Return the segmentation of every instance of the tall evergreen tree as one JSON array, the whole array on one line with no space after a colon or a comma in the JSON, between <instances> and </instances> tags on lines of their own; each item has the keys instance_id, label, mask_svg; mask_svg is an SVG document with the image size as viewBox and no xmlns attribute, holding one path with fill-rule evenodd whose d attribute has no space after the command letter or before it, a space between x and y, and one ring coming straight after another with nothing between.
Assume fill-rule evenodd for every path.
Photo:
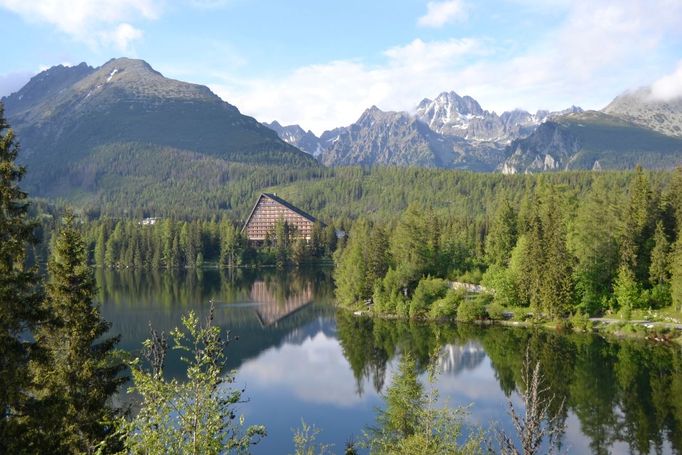
<instances>
[{"instance_id":1,"label":"tall evergreen tree","mask_svg":"<svg viewBox=\"0 0 682 455\"><path fill-rule=\"evenodd\" d=\"M379 226L373 226L370 231L366 247L364 249L367 272L366 280L369 287L373 288L375 282L383 278L388 270L389 264L389 243L387 235L384 229Z\"/></svg>"},{"instance_id":2,"label":"tall evergreen tree","mask_svg":"<svg viewBox=\"0 0 682 455\"><path fill-rule=\"evenodd\" d=\"M614 204L604 178L598 178L584 201L578 208L574 219L570 224L569 244L571 252L576 257L575 274L577 292L581 301L582 311L592 314L604 309L600 306L603 299L611 294L613 281L617 273L620 258L619 254L616 222L617 218L613 210Z\"/></svg>"},{"instance_id":3,"label":"tall evergreen tree","mask_svg":"<svg viewBox=\"0 0 682 455\"><path fill-rule=\"evenodd\" d=\"M504 266L508 265L511 252L516 244L517 238L517 215L509 200L506 195L500 199L496 213L486 240L486 255L489 263L492 264Z\"/></svg>"},{"instance_id":4,"label":"tall evergreen tree","mask_svg":"<svg viewBox=\"0 0 682 455\"><path fill-rule=\"evenodd\" d=\"M682 241L681 234L678 232L678 240L672 253L672 257L670 270L671 274L671 289L673 306L679 311L682 311Z\"/></svg>"},{"instance_id":5,"label":"tall evergreen tree","mask_svg":"<svg viewBox=\"0 0 682 455\"><path fill-rule=\"evenodd\" d=\"M334 272L334 278L336 285L336 296L340 304L344 306L353 306L372 296L372 285L367 282L367 266L364 253L365 245L369 236L369 228L366 221L361 219L355 222L349 235L349 239L345 248L338 250L335 255L335 260L336 266Z\"/></svg>"},{"instance_id":6,"label":"tall evergreen tree","mask_svg":"<svg viewBox=\"0 0 682 455\"><path fill-rule=\"evenodd\" d=\"M653 240L654 244L651 255L651 262L649 272L649 280L651 285L654 286L666 284L669 280L669 275L670 269L669 264L670 244L664 231L663 224L659 221L657 224Z\"/></svg>"},{"instance_id":7,"label":"tall evergreen tree","mask_svg":"<svg viewBox=\"0 0 682 455\"><path fill-rule=\"evenodd\" d=\"M0 453L10 453L14 451L11 447L15 442L20 447L22 443L21 416L27 412L26 407L30 400L27 390L29 384L28 363L33 344L22 335L24 331L34 329L41 318L40 308L41 294L36 285L38 281L35 269L26 269L25 262L27 247L34 243L33 231L35 224L29 220L27 194L20 189L19 184L26 170L15 162L20 148L15 141L14 133L5 120L3 107L0 102Z\"/></svg>"},{"instance_id":8,"label":"tall evergreen tree","mask_svg":"<svg viewBox=\"0 0 682 455\"><path fill-rule=\"evenodd\" d=\"M36 395L42 402L42 416L39 421L44 446L50 448L50 453L94 453L97 447L113 430L114 412L109 405L109 400L125 380L120 374L124 366L113 357L113 350L120 337L103 338L110 326L102 317L98 308L93 302L96 291L95 281L92 269L87 264L87 250L71 215L67 215L54 247L48 266L49 275L45 306L50 319L36 331L37 342L46 350L47 362L36 365L33 371L38 385Z\"/></svg>"},{"instance_id":9,"label":"tall evergreen tree","mask_svg":"<svg viewBox=\"0 0 682 455\"><path fill-rule=\"evenodd\" d=\"M543 205L544 210L542 222L543 226L543 236L541 246L544 252L542 264L543 268L539 279L542 283L540 290L542 305L547 312L553 317L560 317L565 315L571 307L573 296L572 263L566 244L566 232L561 210L562 205L558 194L553 186L549 188Z\"/></svg>"},{"instance_id":10,"label":"tall evergreen tree","mask_svg":"<svg viewBox=\"0 0 682 455\"><path fill-rule=\"evenodd\" d=\"M243 242L239 230L231 223L225 220L220 223L220 254L219 261L221 266L234 267L240 265L241 263L243 248Z\"/></svg>"},{"instance_id":11,"label":"tall evergreen tree","mask_svg":"<svg viewBox=\"0 0 682 455\"><path fill-rule=\"evenodd\" d=\"M653 193L647 174L638 166L629 190L629 199L625 211L627 215L623 232L622 247L622 264L630 268L639 284L648 282L648 275L653 244L653 235L655 230L657 214L657 196Z\"/></svg>"},{"instance_id":12,"label":"tall evergreen tree","mask_svg":"<svg viewBox=\"0 0 682 455\"><path fill-rule=\"evenodd\" d=\"M289 261L290 251L292 232L292 228L286 220L280 219L275 223L275 244L276 264L278 268L283 268Z\"/></svg>"},{"instance_id":13,"label":"tall evergreen tree","mask_svg":"<svg viewBox=\"0 0 682 455\"><path fill-rule=\"evenodd\" d=\"M668 201L674 214L676 225L676 231L679 238L682 234L682 166L678 166L673 173L672 179L668 191Z\"/></svg>"}]
</instances>

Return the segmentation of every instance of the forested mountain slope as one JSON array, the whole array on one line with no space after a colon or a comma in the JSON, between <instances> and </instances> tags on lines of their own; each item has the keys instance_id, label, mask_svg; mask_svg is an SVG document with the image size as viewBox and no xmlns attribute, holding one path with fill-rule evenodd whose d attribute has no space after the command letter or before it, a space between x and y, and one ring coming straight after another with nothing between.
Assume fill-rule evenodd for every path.
<instances>
[{"instance_id":1,"label":"forested mountain slope","mask_svg":"<svg viewBox=\"0 0 682 455\"><path fill-rule=\"evenodd\" d=\"M160 164L159 148L167 151L162 160L183 160L189 152L224 161L270 165L318 166L313 158L281 140L276 133L250 117L242 115L237 108L223 101L204 86L168 79L153 69L144 61L121 58L111 60L99 68L91 68L84 64L73 67L58 66L36 75L26 86L3 100L6 114L22 145L21 161L30 168L24 185L34 195L71 197L73 193L90 191L83 181L109 180L112 187L116 187L115 180L130 174L112 174L110 168L98 165L103 161L95 155L102 153L109 155L120 153L116 159L126 161L130 167ZM120 150L136 149L135 162L129 162L134 157ZM176 156L175 151L184 151L185 155Z\"/></svg>"}]
</instances>

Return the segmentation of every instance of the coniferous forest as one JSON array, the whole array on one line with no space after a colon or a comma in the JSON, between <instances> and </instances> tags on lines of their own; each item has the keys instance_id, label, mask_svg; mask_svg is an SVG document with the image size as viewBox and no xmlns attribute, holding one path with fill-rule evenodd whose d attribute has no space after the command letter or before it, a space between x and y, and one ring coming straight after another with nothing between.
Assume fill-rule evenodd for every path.
<instances>
[{"instance_id":1,"label":"coniferous forest","mask_svg":"<svg viewBox=\"0 0 682 455\"><path fill-rule=\"evenodd\" d=\"M119 201L101 211L74 201L30 200L19 184L26 170L15 163L19 152L16 138L0 114L1 201L0 285L2 316L0 387L4 412L0 430L0 448L9 453L216 453L247 450L267 435L266 427L235 421L234 406L241 403L241 390L233 387L234 375L224 375L224 350L230 341L209 319L203 322L191 311L170 335L174 348L188 352L186 380L169 379L163 372L170 339L153 329L138 358L115 350L120 338L107 335L109 324L97 309L94 268L148 270L276 266L280 269L333 261L338 306L382 317L472 322L508 319L557 322L562 327L589 331L594 315L625 319L677 316L682 309L682 169L663 171L580 172L517 176L409 168L339 168L319 172L288 170L286 181L262 189L252 175L245 178L246 187L233 203L220 209L180 207L168 212L143 209L127 212ZM377 424L361 443L373 453L414 453L420 447L430 453L478 453L487 438L470 435L462 446L456 438L462 435L462 419L457 409L441 411L429 405L434 399L417 380L419 370L412 354L406 354L386 395L385 409L377 413ZM282 220L263 244L251 245L241 232L244 217L258 193L273 190L327 222L315 224L310 241L300 240ZM131 380L131 390L142 397L133 418L111 403L122 385ZM314 447L315 433L303 422L292 438L298 454ZM452 283L483 286L482 292L471 292ZM355 442L350 442L345 453L356 453ZM347 345L350 357L356 347Z\"/></svg>"},{"instance_id":2,"label":"coniferous forest","mask_svg":"<svg viewBox=\"0 0 682 455\"><path fill-rule=\"evenodd\" d=\"M592 454L682 455L682 0L539 1L535 0L300 1L166 0L0 0L0 32L7 36L0 61L0 455L519 455Z\"/></svg>"},{"instance_id":3,"label":"coniferous forest","mask_svg":"<svg viewBox=\"0 0 682 455\"><path fill-rule=\"evenodd\" d=\"M530 313L552 319L582 314L591 316L622 312L628 320L634 310L656 310L671 307L677 311L681 309L682 251L682 168L668 174L650 174L639 168L630 173L575 175L573 181L541 176L524 178L526 185L515 191L502 187L483 213L468 215L422 203L413 203L393 221L387 222L365 218L354 223L345 249L337 253L336 279L340 304L354 308L370 307L373 312L413 318L441 317L484 318L487 307L499 318L499 312L526 307ZM451 280L481 284L491 291L480 294L473 302L448 284Z\"/></svg>"}]
</instances>

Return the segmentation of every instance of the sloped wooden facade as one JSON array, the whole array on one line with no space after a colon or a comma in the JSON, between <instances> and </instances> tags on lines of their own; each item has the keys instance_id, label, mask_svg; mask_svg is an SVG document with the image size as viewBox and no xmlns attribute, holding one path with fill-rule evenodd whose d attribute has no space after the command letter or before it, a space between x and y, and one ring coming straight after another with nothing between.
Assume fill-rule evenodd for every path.
<instances>
[{"instance_id":1,"label":"sloped wooden facade","mask_svg":"<svg viewBox=\"0 0 682 455\"><path fill-rule=\"evenodd\" d=\"M294 228L293 238L302 238L309 240L313 231L313 227L317 220L311 215L285 201L274 194L268 193L262 193L251 212L246 222L242 231L250 241L262 241L274 234L276 223L280 220L286 221L290 226Z\"/></svg>"}]
</instances>

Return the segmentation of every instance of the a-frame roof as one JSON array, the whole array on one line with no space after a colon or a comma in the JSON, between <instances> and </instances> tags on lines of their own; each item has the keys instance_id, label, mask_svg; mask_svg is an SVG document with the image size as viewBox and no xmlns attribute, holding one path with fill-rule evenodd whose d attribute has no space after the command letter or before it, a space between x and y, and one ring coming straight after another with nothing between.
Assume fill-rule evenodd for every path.
<instances>
[{"instance_id":1,"label":"a-frame roof","mask_svg":"<svg viewBox=\"0 0 682 455\"><path fill-rule=\"evenodd\" d=\"M242 231L246 229L256 209L262 198L266 197L276 202L306 219L311 222L315 223L319 221L313 216L293 205L283 199L272 193L261 193L259 197L253 207L243 226ZM323 223L319 222L323 226L327 226Z\"/></svg>"}]
</instances>

